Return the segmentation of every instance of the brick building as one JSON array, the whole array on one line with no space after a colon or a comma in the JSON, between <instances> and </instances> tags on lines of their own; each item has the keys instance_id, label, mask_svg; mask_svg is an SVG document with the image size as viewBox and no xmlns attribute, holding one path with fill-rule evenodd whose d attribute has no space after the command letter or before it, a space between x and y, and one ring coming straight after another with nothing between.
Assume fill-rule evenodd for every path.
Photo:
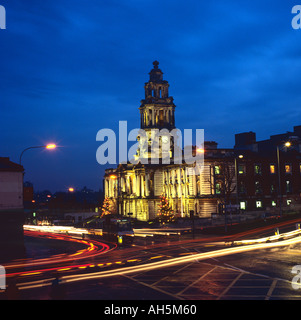
<instances>
[{"instance_id":1,"label":"brick building","mask_svg":"<svg viewBox=\"0 0 301 320\"><path fill-rule=\"evenodd\" d=\"M281 209L299 208L301 188L301 126L296 126L294 131L271 136L268 140L256 141L256 134L252 132L243 133L235 135L235 145L234 149L236 153L244 156L237 161L238 175L238 196L241 208L248 210L264 209L278 211Z\"/></svg>"}]
</instances>

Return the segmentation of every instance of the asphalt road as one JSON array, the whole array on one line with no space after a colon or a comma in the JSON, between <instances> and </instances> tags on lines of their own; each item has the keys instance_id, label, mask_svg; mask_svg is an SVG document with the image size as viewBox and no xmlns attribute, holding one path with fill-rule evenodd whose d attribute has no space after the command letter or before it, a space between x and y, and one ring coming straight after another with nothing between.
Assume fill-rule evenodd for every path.
<instances>
[{"instance_id":1,"label":"asphalt road","mask_svg":"<svg viewBox=\"0 0 301 320\"><path fill-rule=\"evenodd\" d=\"M126 268L138 268L147 264L160 263L174 258L189 257L199 253L204 253L225 248L226 247L220 237L206 235L194 240L189 236L179 239L172 239L138 240L133 247L117 248L102 255L86 258L76 264L60 265L60 269L37 272L30 272L14 277L17 284L19 298L26 300L62 299L75 300L102 300L106 301L115 300L171 300L175 301L192 300L287 300L301 299L301 288L293 288L292 283L293 277L292 268L300 263L301 244L294 244L282 247L276 247L235 254L202 260L194 259L179 264L151 269L136 269L132 272L126 273L117 271ZM255 234L244 234L235 238L249 235L252 238L271 234L273 229L259 231ZM52 282L56 276L62 281L59 286L61 293L53 293L55 287ZM281 232L292 230L294 225L280 228ZM79 274L84 276L73 281ZM109 276L103 276L106 272L110 272ZM111 273L116 269L116 274ZM7 298L2 294L3 299Z\"/></svg>"},{"instance_id":2,"label":"asphalt road","mask_svg":"<svg viewBox=\"0 0 301 320\"><path fill-rule=\"evenodd\" d=\"M119 275L112 277L82 281L69 284L63 284L65 299L80 300L84 299L95 300L206 300L233 299L272 300L277 299L284 300L301 299L301 288L297 290L292 288L292 267L300 262L300 245L295 247L270 250L228 256L217 259L209 259L205 261L195 261L179 266L168 267L161 269L135 273L128 275ZM21 290L21 296L25 299L49 299L51 294L52 286ZM154 253L159 253L156 249Z\"/></svg>"}]
</instances>

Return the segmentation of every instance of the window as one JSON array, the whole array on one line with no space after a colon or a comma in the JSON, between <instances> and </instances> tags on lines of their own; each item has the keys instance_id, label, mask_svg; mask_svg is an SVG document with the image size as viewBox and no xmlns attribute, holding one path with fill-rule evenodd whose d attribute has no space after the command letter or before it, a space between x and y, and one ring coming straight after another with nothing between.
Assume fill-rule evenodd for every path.
<instances>
[{"instance_id":1,"label":"window","mask_svg":"<svg viewBox=\"0 0 301 320\"><path fill-rule=\"evenodd\" d=\"M287 201L287 206L290 206L292 201L291 199L287 199L286 203Z\"/></svg>"},{"instance_id":2,"label":"window","mask_svg":"<svg viewBox=\"0 0 301 320\"><path fill-rule=\"evenodd\" d=\"M216 183L215 186L215 193L217 194L221 194L221 183Z\"/></svg>"},{"instance_id":3,"label":"window","mask_svg":"<svg viewBox=\"0 0 301 320\"><path fill-rule=\"evenodd\" d=\"M270 174L275 174L276 173L275 169L275 165L274 164L270 164Z\"/></svg>"},{"instance_id":4,"label":"window","mask_svg":"<svg viewBox=\"0 0 301 320\"><path fill-rule=\"evenodd\" d=\"M262 191L261 185L259 181L256 181L255 184L255 194L260 194Z\"/></svg>"},{"instance_id":5,"label":"window","mask_svg":"<svg viewBox=\"0 0 301 320\"><path fill-rule=\"evenodd\" d=\"M246 171L245 166L246 165L239 164L238 167L238 174L245 174Z\"/></svg>"},{"instance_id":6,"label":"window","mask_svg":"<svg viewBox=\"0 0 301 320\"><path fill-rule=\"evenodd\" d=\"M214 173L217 175L221 174L221 170L220 166L214 166Z\"/></svg>"},{"instance_id":7,"label":"window","mask_svg":"<svg viewBox=\"0 0 301 320\"><path fill-rule=\"evenodd\" d=\"M159 110L159 126L163 126L164 124L164 111L163 110Z\"/></svg>"},{"instance_id":8,"label":"window","mask_svg":"<svg viewBox=\"0 0 301 320\"><path fill-rule=\"evenodd\" d=\"M261 165L259 164L255 164L254 167L254 173L260 175L261 175Z\"/></svg>"},{"instance_id":9,"label":"window","mask_svg":"<svg viewBox=\"0 0 301 320\"><path fill-rule=\"evenodd\" d=\"M276 191L275 185L273 184L272 184L270 189L271 193L275 193Z\"/></svg>"},{"instance_id":10,"label":"window","mask_svg":"<svg viewBox=\"0 0 301 320\"><path fill-rule=\"evenodd\" d=\"M287 193L291 193L292 192L291 181L287 180L286 181L286 191Z\"/></svg>"},{"instance_id":11,"label":"window","mask_svg":"<svg viewBox=\"0 0 301 320\"><path fill-rule=\"evenodd\" d=\"M245 184L242 180L239 184L238 192L241 194L245 194L246 193L246 189Z\"/></svg>"},{"instance_id":12,"label":"window","mask_svg":"<svg viewBox=\"0 0 301 320\"><path fill-rule=\"evenodd\" d=\"M272 206L275 207L276 205L276 201L272 200Z\"/></svg>"},{"instance_id":13,"label":"window","mask_svg":"<svg viewBox=\"0 0 301 320\"><path fill-rule=\"evenodd\" d=\"M240 209L242 210L246 210L246 203L247 202L243 201L241 202L240 203Z\"/></svg>"},{"instance_id":14,"label":"window","mask_svg":"<svg viewBox=\"0 0 301 320\"><path fill-rule=\"evenodd\" d=\"M256 201L256 208L262 208L262 201Z\"/></svg>"},{"instance_id":15,"label":"window","mask_svg":"<svg viewBox=\"0 0 301 320\"><path fill-rule=\"evenodd\" d=\"M285 173L287 174L291 174L292 172L292 168L291 164L285 164Z\"/></svg>"}]
</instances>

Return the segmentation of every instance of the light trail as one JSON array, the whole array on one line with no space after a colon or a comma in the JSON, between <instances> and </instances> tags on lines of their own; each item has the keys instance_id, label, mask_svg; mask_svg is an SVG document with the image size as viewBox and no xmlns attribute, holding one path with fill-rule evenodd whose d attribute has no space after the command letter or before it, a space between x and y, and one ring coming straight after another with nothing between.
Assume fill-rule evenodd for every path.
<instances>
[{"instance_id":1,"label":"light trail","mask_svg":"<svg viewBox=\"0 0 301 320\"><path fill-rule=\"evenodd\" d=\"M33 237L40 237L58 240L76 242L82 244L87 248L76 251L75 253L69 254L64 253L45 258L37 259L25 259L17 262L5 264L4 266L6 270L17 268L32 267L55 264L59 263L60 264L72 261L72 262L83 259L88 258L95 257L102 254L106 253L116 248L117 246L115 243L113 247L111 247L107 244L98 241L92 240L82 240L73 238L69 236L43 232L26 230L24 233L25 235ZM23 275L29 272L10 273L7 273L7 276L18 275ZM40 272L51 270L55 270L55 268L50 269L38 270Z\"/></svg>"},{"instance_id":2,"label":"light trail","mask_svg":"<svg viewBox=\"0 0 301 320\"><path fill-rule=\"evenodd\" d=\"M44 226L28 225L24 225L23 228L26 231L36 231L48 233L62 234L69 235L69 234L82 235L89 234L89 232L87 229L71 227L69 226Z\"/></svg>"},{"instance_id":3,"label":"light trail","mask_svg":"<svg viewBox=\"0 0 301 320\"><path fill-rule=\"evenodd\" d=\"M263 243L230 248L217 250L204 253L194 254L184 257L174 258L170 259L142 265L99 272L91 274L75 275L65 276L61 278L66 282L72 282L84 280L88 280L98 278L107 277L145 271L173 266L197 260L204 260L234 254L250 251L269 248L285 246L301 242L301 236L296 238L290 239L272 243Z\"/></svg>"},{"instance_id":4,"label":"light trail","mask_svg":"<svg viewBox=\"0 0 301 320\"><path fill-rule=\"evenodd\" d=\"M86 235L93 234L102 235L102 229L90 229L90 230L82 228L77 228L69 226L42 226L28 225L24 225L23 228L24 230L44 232L60 234ZM152 229L144 228L142 229L133 229L135 236L142 237L148 237L148 236L152 237L155 235L167 236L172 235L180 235L182 231L188 231L192 228L182 228L176 229L180 231L175 231L171 228L163 229Z\"/></svg>"},{"instance_id":5,"label":"light trail","mask_svg":"<svg viewBox=\"0 0 301 320\"><path fill-rule=\"evenodd\" d=\"M272 236L258 239L243 240L235 241L231 242L234 244L240 245L251 244L262 243L266 242L277 241L286 239L291 238L296 236L301 235L301 230L299 229L292 231L281 234L276 234Z\"/></svg>"},{"instance_id":6,"label":"light trail","mask_svg":"<svg viewBox=\"0 0 301 320\"><path fill-rule=\"evenodd\" d=\"M158 261L156 262L148 263L136 266L126 267L116 269L97 272L93 273L76 275L62 276L61 280L66 283L70 283L80 281L110 277L121 275L126 275L132 273L143 272L163 268L174 266L186 263L214 258L251 251L276 247L282 247L301 242L301 237L295 237L288 239L284 240L275 242L253 244L222 249L212 251L203 253L193 254L187 256ZM29 288L45 286L48 280L41 280L36 282L29 285L26 283L18 285L20 289L29 289ZM299 234L301 231L299 230Z\"/></svg>"}]
</instances>

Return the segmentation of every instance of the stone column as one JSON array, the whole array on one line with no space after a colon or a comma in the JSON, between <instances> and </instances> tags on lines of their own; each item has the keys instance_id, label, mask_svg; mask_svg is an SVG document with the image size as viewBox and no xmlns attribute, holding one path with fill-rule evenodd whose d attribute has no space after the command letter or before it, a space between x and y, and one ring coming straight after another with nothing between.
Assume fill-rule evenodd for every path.
<instances>
[{"instance_id":1,"label":"stone column","mask_svg":"<svg viewBox=\"0 0 301 320\"><path fill-rule=\"evenodd\" d=\"M149 176L148 172L145 176L145 194L148 198L149 194Z\"/></svg>"},{"instance_id":2,"label":"stone column","mask_svg":"<svg viewBox=\"0 0 301 320\"><path fill-rule=\"evenodd\" d=\"M141 175L141 196L144 197L145 195L144 180L144 175Z\"/></svg>"},{"instance_id":3,"label":"stone column","mask_svg":"<svg viewBox=\"0 0 301 320\"><path fill-rule=\"evenodd\" d=\"M140 178L139 174L136 174L135 179L136 177L136 196L138 196L139 198L140 194Z\"/></svg>"}]
</instances>

